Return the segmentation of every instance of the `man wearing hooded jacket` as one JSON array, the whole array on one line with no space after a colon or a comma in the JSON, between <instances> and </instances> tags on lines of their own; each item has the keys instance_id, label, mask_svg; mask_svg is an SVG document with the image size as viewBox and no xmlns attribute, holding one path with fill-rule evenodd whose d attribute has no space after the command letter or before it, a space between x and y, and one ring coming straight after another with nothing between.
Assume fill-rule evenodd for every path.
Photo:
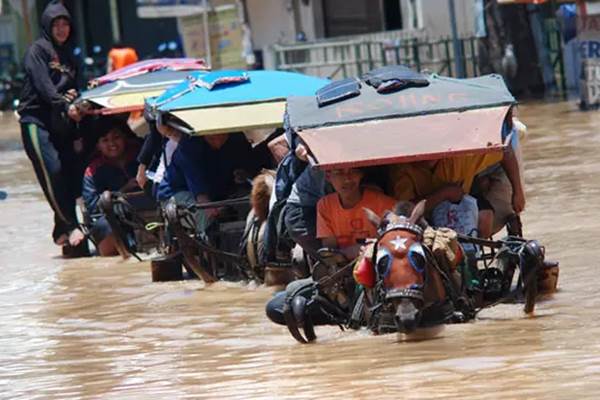
<instances>
[{"instance_id":1,"label":"man wearing hooded jacket","mask_svg":"<svg viewBox=\"0 0 600 400\"><path fill-rule=\"evenodd\" d=\"M77 226L75 210L75 200L78 196L78 185L82 178L73 175L78 169L77 155L74 150L73 120L77 122L81 119L79 112L71 103L77 95L77 70L71 47L69 43L72 36L71 17L67 9L58 1L54 0L48 4L41 17L42 36L29 47L24 57L25 79L20 101L19 111L23 144L27 154L33 165L37 178L54 213L55 224L52 235L56 244L76 246L83 240L84 236Z\"/></svg>"}]
</instances>

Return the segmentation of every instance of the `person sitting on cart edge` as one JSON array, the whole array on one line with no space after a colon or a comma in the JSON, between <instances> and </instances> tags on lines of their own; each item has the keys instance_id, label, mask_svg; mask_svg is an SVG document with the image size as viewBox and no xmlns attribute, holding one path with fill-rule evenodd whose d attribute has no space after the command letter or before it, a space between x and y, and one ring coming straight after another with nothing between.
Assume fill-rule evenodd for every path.
<instances>
[{"instance_id":1,"label":"person sitting on cart edge","mask_svg":"<svg viewBox=\"0 0 600 400\"><path fill-rule=\"evenodd\" d=\"M138 149L133 137L125 123L108 120L101 130L96 147L98 155L88 166L84 172L82 195L88 213L93 221L90 230L90 236L94 241L100 256L111 256L117 254L116 242L106 218L99 209L98 204L101 194L106 191L111 191L125 193L140 189L135 179L138 164L135 158Z\"/></svg>"},{"instance_id":2,"label":"person sitting on cart edge","mask_svg":"<svg viewBox=\"0 0 600 400\"><path fill-rule=\"evenodd\" d=\"M318 201L327 194L332 193L326 180L324 172L316 166L307 165L292 185L289 195L285 201L286 202L283 214L283 218L286 230L291 239L301 247L308 254L314 257L321 246L320 240L316 238L317 212L316 210ZM300 144L295 149L296 158L308 164L308 153L304 145Z\"/></svg>"},{"instance_id":3,"label":"person sitting on cart edge","mask_svg":"<svg viewBox=\"0 0 600 400\"><path fill-rule=\"evenodd\" d=\"M171 127L164 125L157 125L171 139L178 140L178 145L167 168L165 176L158 189L158 200L163 202L173 198L176 203L182 205L190 205L196 203L203 203L223 200L235 195L239 190L239 186L257 173L261 167L269 165L270 160L267 154L254 154L252 147L243 134L239 133L214 134L201 137L192 137L181 133ZM219 209L211 208L195 213L196 227L199 232L204 232L210 221L219 214Z\"/></svg>"},{"instance_id":4,"label":"person sitting on cart edge","mask_svg":"<svg viewBox=\"0 0 600 400\"><path fill-rule=\"evenodd\" d=\"M393 211L396 200L370 187L360 186L365 173L359 169L337 169L326 172L326 177L336 192L322 197L317 204L317 238L321 240L323 247L340 249L347 258L351 259L357 256L361 245L369 238L375 238L377 233L375 228L368 219L364 209L369 209L380 216L387 210Z\"/></svg>"}]
</instances>

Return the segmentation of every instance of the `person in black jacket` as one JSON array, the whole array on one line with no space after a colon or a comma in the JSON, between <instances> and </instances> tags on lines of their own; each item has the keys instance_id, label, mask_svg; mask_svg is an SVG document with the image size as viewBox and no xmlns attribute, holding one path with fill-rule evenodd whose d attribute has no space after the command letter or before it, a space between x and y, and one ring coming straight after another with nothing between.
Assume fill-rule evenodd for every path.
<instances>
[{"instance_id":1,"label":"person in black jacket","mask_svg":"<svg viewBox=\"0 0 600 400\"><path fill-rule=\"evenodd\" d=\"M23 144L27 154L32 163L38 180L48 201L54 212L54 228L52 234L55 244L76 246L84 239L84 235L78 228L75 210L75 201L80 190L81 181L78 157L74 148L75 142L73 121L79 122L81 115L71 103L77 95L77 70L70 43L72 37L71 18L67 9L59 1L52 1L45 9L41 18L42 36L29 47L24 57L25 79L20 101L19 111Z\"/></svg>"}]
</instances>

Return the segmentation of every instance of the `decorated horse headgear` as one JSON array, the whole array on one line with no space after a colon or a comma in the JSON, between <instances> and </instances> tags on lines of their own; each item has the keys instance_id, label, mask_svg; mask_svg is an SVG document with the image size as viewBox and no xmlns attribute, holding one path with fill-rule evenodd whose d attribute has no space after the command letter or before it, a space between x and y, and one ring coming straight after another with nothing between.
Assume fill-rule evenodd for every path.
<instances>
[{"instance_id":1,"label":"decorated horse headgear","mask_svg":"<svg viewBox=\"0 0 600 400\"><path fill-rule=\"evenodd\" d=\"M423 229L415 223L411 222L408 218L402 216L394 221L390 221L381 225L378 230L378 237L373 253L373 257L371 261L376 273L376 281L381 282L388 277L391 272L393 261L398 258L398 253L405 254L409 264L414 270L414 271L425 279L425 270L427 262L427 255L421 243L423 236ZM406 288L388 290L386 294L387 299L398 297L405 297L412 298L416 300L423 301L423 284L416 284ZM399 231L408 232L415 235L414 239L405 237L398 235L392 240L388 239L385 247L381 245L381 240L394 231Z\"/></svg>"}]
</instances>

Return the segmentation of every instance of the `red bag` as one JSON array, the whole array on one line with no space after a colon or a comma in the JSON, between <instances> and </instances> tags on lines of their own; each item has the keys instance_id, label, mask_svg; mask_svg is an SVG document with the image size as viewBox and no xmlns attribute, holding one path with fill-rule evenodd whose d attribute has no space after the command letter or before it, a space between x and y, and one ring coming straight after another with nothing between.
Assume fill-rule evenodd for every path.
<instances>
[{"instance_id":1,"label":"red bag","mask_svg":"<svg viewBox=\"0 0 600 400\"><path fill-rule=\"evenodd\" d=\"M355 281L365 287L369 288L373 288L375 285L375 273L372 261L369 257L363 257L361 261L358 262L354 269L353 274Z\"/></svg>"}]
</instances>

